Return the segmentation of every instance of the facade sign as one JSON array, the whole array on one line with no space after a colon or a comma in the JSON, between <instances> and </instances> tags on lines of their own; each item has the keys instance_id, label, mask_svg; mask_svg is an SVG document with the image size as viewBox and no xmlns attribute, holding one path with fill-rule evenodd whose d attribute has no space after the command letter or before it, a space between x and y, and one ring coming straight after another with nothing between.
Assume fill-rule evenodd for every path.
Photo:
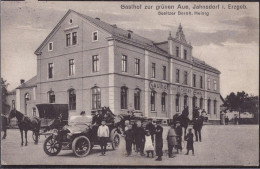
<instances>
[{"instance_id":1,"label":"facade sign","mask_svg":"<svg viewBox=\"0 0 260 169\"><path fill-rule=\"evenodd\" d=\"M159 89L163 90L167 90L168 89L168 85L167 84L155 82L151 81L149 84L150 89L153 90Z\"/></svg>"}]
</instances>

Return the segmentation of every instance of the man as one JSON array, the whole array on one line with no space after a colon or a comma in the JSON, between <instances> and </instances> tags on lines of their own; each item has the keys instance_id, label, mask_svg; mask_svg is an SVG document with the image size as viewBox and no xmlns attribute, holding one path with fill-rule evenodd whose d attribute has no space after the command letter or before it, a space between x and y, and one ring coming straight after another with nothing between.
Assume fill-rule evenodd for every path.
<instances>
[{"instance_id":1,"label":"man","mask_svg":"<svg viewBox=\"0 0 260 169\"><path fill-rule=\"evenodd\" d=\"M184 117L188 117L189 115L189 110L187 104L186 106L185 104L184 109L182 112L182 116Z\"/></svg>"},{"instance_id":2,"label":"man","mask_svg":"<svg viewBox=\"0 0 260 169\"><path fill-rule=\"evenodd\" d=\"M105 155L106 151L107 139L108 141L109 133L109 129L107 125L106 127L106 123L105 120L102 120L101 125L99 126L97 134L99 138L101 149L101 155Z\"/></svg>"},{"instance_id":3,"label":"man","mask_svg":"<svg viewBox=\"0 0 260 169\"><path fill-rule=\"evenodd\" d=\"M168 131L167 137L168 147L169 158L173 158L174 157L172 151L174 147L176 144L176 133L174 128L174 124L171 124L171 127Z\"/></svg>"},{"instance_id":4,"label":"man","mask_svg":"<svg viewBox=\"0 0 260 169\"><path fill-rule=\"evenodd\" d=\"M151 135L152 141L154 144L154 137L155 131L155 127L152 123L152 118L149 118L148 120L148 124L146 126L146 130L149 130Z\"/></svg>"},{"instance_id":5,"label":"man","mask_svg":"<svg viewBox=\"0 0 260 169\"><path fill-rule=\"evenodd\" d=\"M160 121L156 121L155 132L155 141L156 145L155 143L156 155L159 157L155 160L158 161L162 161L163 151L162 153L163 143L163 139L162 137L163 129L160 124Z\"/></svg>"},{"instance_id":6,"label":"man","mask_svg":"<svg viewBox=\"0 0 260 169\"><path fill-rule=\"evenodd\" d=\"M195 133L196 141L197 143L198 139L201 143L201 131L203 124L203 118L201 117L197 118L195 118L194 121L193 128ZM199 140L198 138L199 136Z\"/></svg>"},{"instance_id":7,"label":"man","mask_svg":"<svg viewBox=\"0 0 260 169\"><path fill-rule=\"evenodd\" d=\"M99 111L96 111L95 115L93 116L92 123L94 125L100 125L102 120L101 111L97 110Z\"/></svg>"},{"instance_id":8,"label":"man","mask_svg":"<svg viewBox=\"0 0 260 169\"><path fill-rule=\"evenodd\" d=\"M146 155L144 153L145 135L145 131L143 127L142 126L141 121L137 121L137 125L134 132L135 137L135 141L136 147L137 152L140 152L141 156L142 156Z\"/></svg>"},{"instance_id":9,"label":"man","mask_svg":"<svg viewBox=\"0 0 260 169\"><path fill-rule=\"evenodd\" d=\"M125 131L125 135L126 147L126 152L127 152L126 156L130 156L132 152L132 146L134 138L134 133L132 127L132 126L130 123Z\"/></svg>"},{"instance_id":10,"label":"man","mask_svg":"<svg viewBox=\"0 0 260 169\"><path fill-rule=\"evenodd\" d=\"M176 147L177 151L177 155L179 153L179 149L181 153L182 151L182 137L183 131L182 133L182 128L179 121L177 121L176 124L176 130L175 128L177 137L176 140L177 138L177 145Z\"/></svg>"}]
</instances>

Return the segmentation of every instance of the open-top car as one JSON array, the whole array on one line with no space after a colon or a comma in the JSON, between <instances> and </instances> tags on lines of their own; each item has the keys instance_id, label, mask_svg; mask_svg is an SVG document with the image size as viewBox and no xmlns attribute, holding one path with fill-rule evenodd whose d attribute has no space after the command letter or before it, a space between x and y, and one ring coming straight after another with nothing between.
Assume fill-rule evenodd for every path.
<instances>
[{"instance_id":1,"label":"open-top car","mask_svg":"<svg viewBox=\"0 0 260 169\"><path fill-rule=\"evenodd\" d=\"M44 151L47 155L54 156L58 154L61 150L73 150L74 154L79 157L83 157L88 155L91 150L94 146L95 145L99 145L99 140L97 136L98 125L92 125L92 116L71 116L68 125L65 125L62 129L52 130L53 132L45 141L43 147ZM116 149L119 145L120 141L120 137L117 131L119 131L118 130L115 123L110 123L108 125L110 132L110 136L107 144L111 144L112 149Z\"/></svg>"}]
</instances>

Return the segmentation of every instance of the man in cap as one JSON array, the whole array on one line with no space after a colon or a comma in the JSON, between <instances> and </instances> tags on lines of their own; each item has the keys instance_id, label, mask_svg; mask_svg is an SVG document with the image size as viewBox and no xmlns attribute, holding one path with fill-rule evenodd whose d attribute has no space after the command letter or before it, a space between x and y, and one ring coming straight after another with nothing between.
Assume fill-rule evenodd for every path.
<instances>
[{"instance_id":1,"label":"man in cap","mask_svg":"<svg viewBox=\"0 0 260 169\"><path fill-rule=\"evenodd\" d=\"M176 136L177 142L177 147L176 145L177 153L179 153L179 150L182 151L182 137L183 131L182 133L182 128L179 121L177 121L176 124L176 129L175 127L177 138Z\"/></svg>"},{"instance_id":2,"label":"man in cap","mask_svg":"<svg viewBox=\"0 0 260 169\"><path fill-rule=\"evenodd\" d=\"M151 135L152 141L154 144L154 137L155 131L155 127L152 123L152 118L149 118L148 120L148 124L146 126L146 130L149 130Z\"/></svg>"},{"instance_id":3,"label":"man in cap","mask_svg":"<svg viewBox=\"0 0 260 169\"><path fill-rule=\"evenodd\" d=\"M157 120L156 122L155 131L155 141L156 145L155 143L156 155L159 157L155 160L158 161L162 161L163 151L162 153L163 143L163 137L162 139L163 129L161 125L160 126L161 122L162 121Z\"/></svg>"}]
</instances>

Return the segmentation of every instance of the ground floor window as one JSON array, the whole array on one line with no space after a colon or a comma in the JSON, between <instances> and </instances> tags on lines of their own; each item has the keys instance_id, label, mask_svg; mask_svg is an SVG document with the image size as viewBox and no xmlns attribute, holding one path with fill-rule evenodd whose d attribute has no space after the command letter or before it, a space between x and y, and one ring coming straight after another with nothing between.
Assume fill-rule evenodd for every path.
<instances>
[{"instance_id":1,"label":"ground floor window","mask_svg":"<svg viewBox=\"0 0 260 169\"><path fill-rule=\"evenodd\" d=\"M200 109L203 109L203 98L200 98Z\"/></svg>"},{"instance_id":2,"label":"ground floor window","mask_svg":"<svg viewBox=\"0 0 260 169\"><path fill-rule=\"evenodd\" d=\"M101 95L100 88L99 87L96 87L92 88L92 109L97 109L101 108Z\"/></svg>"},{"instance_id":3,"label":"ground floor window","mask_svg":"<svg viewBox=\"0 0 260 169\"><path fill-rule=\"evenodd\" d=\"M76 93L74 89L70 89L69 92L69 110L76 110Z\"/></svg>"},{"instance_id":4,"label":"ground floor window","mask_svg":"<svg viewBox=\"0 0 260 169\"><path fill-rule=\"evenodd\" d=\"M193 103L192 101L193 107L193 108L197 107L197 97L194 96L193 99Z\"/></svg>"},{"instance_id":5,"label":"ground floor window","mask_svg":"<svg viewBox=\"0 0 260 169\"><path fill-rule=\"evenodd\" d=\"M155 101L156 93L157 92L153 91L151 93L151 111L155 111Z\"/></svg>"},{"instance_id":6,"label":"ground floor window","mask_svg":"<svg viewBox=\"0 0 260 169\"><path fill-rule=\"evenodd\" d=\"M186 94L184 97L184 107L188 106L188 96Z\"/></svg>"},{"instance_id":7,"label":"ground floor window","mask_svg":"<svg viewBox=\"0 0 260 169\"><path fill-rule=\"evenodd\" d=\"M218 113L217 112L216 107L217 109L217 102L218 101L214 100L214 114Z\"/></svg>"},{"instance_id":8,"label":"ground floor window","mask_svg":"<svg viewBox=\"0 0 260 169\"><path fill-rule=\"evenodd\" d=\"M140 93L141 93L140 89L135 89L134 98L134 106L135 110L140 110Z\"/></svg>"},{"instance_id":9,"label":"ground floor window","mask_svg":"<svg viewBox=\"0 0 260 169\"><path fill-rule=\"evenodd\" d=\"M175 102L176 106L176 112L179 112L179 95L177 95L176 98Z\"/></svg>"},{"instance_id":10,"label":"ground floor window","mask_svg":"<svg viewBox=\"0 0 260 169\"><path fill-rule=\"evenodd\" d=\"M51 103L55 103L55 95L53 91L49 91L48 94L48 102Z\"/></svg>"},{"instance_id":11,"label":"ground floor window","mask_svg":"<svg viewBox=\"0 0 260 169\"><path fill-rule=\"evenodd\" d=\"M127 94L128 90L127 87L123 86L125 87L121 87L121 109L127 109Z\"/></svg>"},{"instance_id":12,"label":"ground floor window","mask_svg":"<svg viewBox=\"0 0 260 169\"><path fill-rule=\"evenodd\" d=\"M167 93L163 92L162 94L161 103L162 107L162 111L165 112L166 110L166 99Z\"/></svg>"},{"instance_id":13,"label":"ground floor window","mask_svg":"<svg viewBox=\"0 0 260 169\"><path fill-rule=\"evenodd\" d=\"M208 114L212 113L210 112L211 108L211 101L212 100L208 99Z\"/></svg>"}]
</instances>

